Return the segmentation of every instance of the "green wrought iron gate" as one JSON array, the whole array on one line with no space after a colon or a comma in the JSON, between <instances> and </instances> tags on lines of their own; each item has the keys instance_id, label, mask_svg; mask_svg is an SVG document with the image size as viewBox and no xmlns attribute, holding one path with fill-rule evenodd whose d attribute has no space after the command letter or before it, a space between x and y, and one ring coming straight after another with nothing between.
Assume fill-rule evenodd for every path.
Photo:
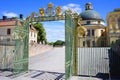
<instances>
[{"instance_id":1,"label":"green wrought iron gate","mask_svg":"<svg viewBox=\"0 0 120 80\"><path fill-rule=\"evenodd\" d=\"M1 53L0 60L0 70L6 70L12 73L14 77L15 76L16 76L23 72L29 71L28 70L28 49L29 43L28 45L29 39L29 23L27 22L21 22L21 25L16 25L16 26L13 31L12 35L8 36L10 37L6 36L1 36L0 39L0 55ZM18 21L15 22L18 23Z\"/></svg>"},{"instance_id":2,"label":"green wrought iron gate","mask_svg":"<svg viewBox=\"0 0 120 80\"><path fill-rule=\"evenodd\" d=\"M74 17L73 19L73 15L66 12L65 15L65 43L66 41L65 45L66 43L65 54L65 68L66 80L69 80L71 76L72 78L73 75L77 75L77 44L76 46L77 42L77 38L76 40L77 36L78 35L74 35L77 34L77 29L76 31L77 23L76 25L77 20L76 22L77 18Z\"/></svg>"},{"instance_id":3,"label":"green wrought iron gate","mask_svg":"<svg viewBox=\"0 0 120 80\"><path fill-rule=\"evenodd\" d=\"M13 73L16 75L21 73L24 72L28 71L28 62L29 58L28 60L29 54L29 49L28 51L29 45L29 22L25 22L21 25L23 26L17 26L14 31L15 35L15 39L14 37L15 41L15 49L14 60Z\"/></svg>"}]
</instances>

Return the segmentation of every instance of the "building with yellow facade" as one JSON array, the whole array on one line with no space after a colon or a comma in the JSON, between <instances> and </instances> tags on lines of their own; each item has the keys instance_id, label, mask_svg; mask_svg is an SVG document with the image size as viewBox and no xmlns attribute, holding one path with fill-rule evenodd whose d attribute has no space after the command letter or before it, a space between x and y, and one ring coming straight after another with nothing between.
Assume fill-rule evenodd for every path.
<instances>
[{"instance_id":1,"label":"building with yellow facade","mask_svg":"<svg viewBox=\"0 0 120 80\"><path fill-rule=\"evenodd\" d=\"M115 8L113 12L109 12L106 19L107 23L107 29L108 33L107 38L108 36L108 41L109 45L116 42L116 40L120 39L120 8L117 8L116 10Z\"/></svg>"},{"instance_id":2,"label":"building with yellow facade","mask_svg":"<svg viewBox=\"0 0 120 80\"><path fill-rule=\"evenodd\" d=\"M85 11L83 11L80 15L82 19L82 23L81 21L82 26L84 26L87 30L87 35L85 36L84 34L81 38L81 36L78 36L79 39L78 40L79 47L94 47L105 46L105 42L106 43L103 36L105 36L103 34L105 31L105 25L103 24L105 24L103 19L101 15L96 11L93 9L93 5L89 2L85 4Z\"/></svg>"}]
</instances>

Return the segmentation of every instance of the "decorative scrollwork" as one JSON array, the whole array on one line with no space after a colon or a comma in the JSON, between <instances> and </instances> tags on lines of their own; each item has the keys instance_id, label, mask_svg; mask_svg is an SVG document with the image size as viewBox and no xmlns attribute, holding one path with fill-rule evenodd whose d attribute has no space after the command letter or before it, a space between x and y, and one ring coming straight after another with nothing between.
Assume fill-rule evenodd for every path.
<instances>
[{"instance_id":1,"label":"decorative scrollwork","mask_svg":"<svg viewBox=\"0 0 120 80\"><path fill-rule=\"evenodd\" d=\"M51 4L50 2L48 5L48 8L52 8L53 6L52 2Z\"/></svg>"},{"instance_id":2,"label":"decorative scrollwork","mask_svg":"<svg viewBox=\"0 0 120 80\"><path fill-rule=\"evenodd\" d=\"M87 29L83 26L81 24L82 19L79 15L78 20L78 33L79 37L83 37L84 34L86 36L88 34Z\"/></svg>"},{"instance_id":3,"label":"decorative scrollwork","mask_svg":"<svg viewBox=\"0 0 120 80\"><path fill-rule=\"evenodd\" d=\"M35 13L37 12L32 12L31 15L26 18L26 21L32 22L35 21L40 21L49 20L47 21L54 20L64 20L65 19L65 15L64 12L63 12L61 7L60 6L54 7L54 4L50 3L49 3L46 9L44 8L40 8L39 10L39 14ZM74 14L70 8L67 10L66 9L66 13L73 15L72 16L72 18L77 18L78 15L75 11Z\"/></svg>"},{"instance_id":4,"label":"decorative scrollwork","mask_svg":"<svg viewBox=\"0 0 120 80\"><path fill-rule=\"evenodd\" d=\"M67 12L68 14L72 14L72 10L70 9L68 9Z\"/></svg>"},{"instance_id":5,"label":"decorative scrollwork","mask_svg":"<svg viewBox=\"0 0 120 80\"><path fill-rule=\"evenodd\" d=\"M78 13L76 12L74 12L73 15L74 18L77 18L78 17Z\"/></svg>"},{"instance_id":6,"label":"decorative scrollwork","mask_svg":"<svg viewBox=\"0 0 120 80\"><path fill-rule=\"evenodd\" d=\"M48 16L52 16L54 13L53 4L51 3L49 3L48 6L47 10L46 8L46 13Z\"/></svg>"},{"instance_id":7,"label":"decorative scrollwork","mask_svg":"<svg viewBox=\"0 0 120 80\"><path fill-rule=\"evenodd\" d=\"M46 16L45 15L45 10L46 9L43 8L39 9L39 12L42 17Z\"/></svg>"},{"instance_id":8,"label":"decorative scrollwork","mask_svg":"<svg viewBox=\"0 0 120 80\"><path fill-rule=\"evenodd\" d=\"M56 16L60 16L62 11L61 7L59 6L57 7L56 8Z\"/></svg>"}]
</instances>

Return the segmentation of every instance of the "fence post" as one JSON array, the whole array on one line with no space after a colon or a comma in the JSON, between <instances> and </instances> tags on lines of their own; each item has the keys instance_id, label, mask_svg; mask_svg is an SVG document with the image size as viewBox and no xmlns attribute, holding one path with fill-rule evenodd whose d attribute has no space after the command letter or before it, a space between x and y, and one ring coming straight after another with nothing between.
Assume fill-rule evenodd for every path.
<instances>
[{"instance_id":1,"label":"fence post","mask_svg":"<svg viewBox=\"0 0 120 80\"><path fill-rule=\"evenodd\" d=\"M77 21L78 23L78 18L76 16L74 19L74 30L73 35L74 39L73 37L74 41L74 47L73 45L74 49L74 55L73 53L74 57L74 61L73 59L74 63L73 61L74 67L74 75L78 75L78 44L77 46L78 40L78 35L77 28L78 24Z\"/></svg>"}]
</instances>

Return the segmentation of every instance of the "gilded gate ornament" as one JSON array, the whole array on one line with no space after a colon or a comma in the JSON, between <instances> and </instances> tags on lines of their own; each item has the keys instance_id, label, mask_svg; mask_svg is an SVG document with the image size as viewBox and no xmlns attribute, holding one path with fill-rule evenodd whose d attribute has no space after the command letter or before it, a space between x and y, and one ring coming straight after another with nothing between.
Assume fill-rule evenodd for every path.
<instances>
[{"instance_id":1,"label":"gilded gate ornament","mask_svg":"<svg viewBox=\"0 0 120 80\"><path fill-rule=\"evenodd\" d=\"M31 14L31 18L34 18L35 14L35 12L32 12Z\"/></svg>"},{"instance_id":2,"label":"gilded gate ornament","mask_svg":"<svg viewBox=\"0 0 120 80\"><path fill-rule=\"evenodd\" d=\"M26 21L29 21L29 17L30 16L26 17Z\"/></svg>"},{"instance_id":3,"label":"gilded gate ornament","mask_svg":"<svg viewBox=\"0 0 120 80\"><path fill-rule=\"evenodd\" d=\"M33 17L38 16L38 13L34 12L32 12L29 18L30 22L34 21L36 19Z\"/></svg>"},{"instance_id":4,"label":"gilded gate ornament","mask_svg":"<svg viewBox=\"0 0 120 80\"><path fill-rule=\"evenodd\" d=\"M51 4L50 2L48 5L48 8L52 8L53 6L52 2Z\"/></svg>"},{"instance_id":5,"label":"gilded gate ornament","mask_svg":"<svg viewBox=\"0 0 120 80\"><path fill-rule=\"evenodd\" d=\"M67 11L68 14L71 14L72 12L71 8L70 10L69 8Z\"/></svg>"},{"instance_id":6,"label":"gilded gate ornament","mask_svg":"<svg viewBox=\"0 0 120 80\"><path fill-rule=\"evenodd\" d=\"M81 19L79 15L78 20L78 33L79 37L83 37L84 34L86 36L88 32L87 33L87 29L83 26L81 24L82 17Z\"/></svg>"},{"instance_id":7,"label":"gilded gate ornament","mask_svg":"<svg viewBox=\"0 0 120 80\"><path fill-rule=\"evenodd\" d=\"M63 12L62 13L62 8L59 6L54 7L54 4L50 3L47 5L47 8L40 8L39 10L39 14L35 13L37 12L33 12L29 15L31 16L26 17L26 21L30 22L37 21L49 21L54 20L52 21L57 20L65 20L65 16ZM67 10L65 11L69 14L72 14L72 10L70 8Z\"/></svg>"},{"instance_id":8,"label":"gilded gate ornament","mask_svg":"<svg viewBox=\"0 0 120 80\"><path fill-rule=\"evenodd\" d=\"M62 11L61 7L59 6L57 7L56 8L56 16L60 16Z\"/></svg>"},{"instance_id":9,"label":"gilded gate ornament","mask_svg":"<svg viewBox=\"0 0 120 80\"><path fill-rule=\"evenodd\" d=\"M48 16L52 16L54 13L53 4L51 3L49 3L48 6L47 10L46 8L46 13Z\"/></svg>"},{"instance_id":10,"label":"gilded gate ornament","mask_svg":"<svg viewBox=\"0 0 120 80\"><path fill-rule=\"evenodd\" d=\"M39 9L39 12L42 17L46 16L45 15L45 11L44 8L40 8L42 9Z\"/></svg>"},{"instance_id":11,"label":"gilded gate ornament","mask_svg":"<svg viewBox=\"0 0 120 80\"><path fill-rule=\"evenodd\" d=\"M78 17L78 13L77 12L73 12L73 17L76 18Z\"/></svg>"}]
</instances>

